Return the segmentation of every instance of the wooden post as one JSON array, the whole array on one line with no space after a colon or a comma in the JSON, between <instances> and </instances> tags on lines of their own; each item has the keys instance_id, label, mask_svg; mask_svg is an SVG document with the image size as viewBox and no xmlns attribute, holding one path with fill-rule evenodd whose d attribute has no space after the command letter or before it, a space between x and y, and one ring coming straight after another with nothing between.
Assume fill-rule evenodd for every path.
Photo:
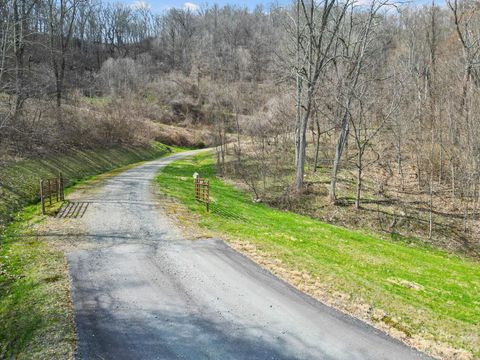
<instances>
[{"instance_id":1,"label":"wooden post","mask_svg":"<svg viewBox=\"0 0 480 360\"><path fill-rule=\"evenodd\" d=\"M198 176L194 178L195 196L195 201L204 203L207 213L209 210L209 181L205 179L200 178L199 174Z\"/></svg>"},{"instance_id":2,"label":"wooden post","mask_svg":"<svg viewBox=\"0 0 480 360\"><path fill-rule=\"evenodd\" d=\"M44 180L40 180L40 192L41 202L42 214L45 215L45 204L44 187Z\"/></svg>"},{"instance_id":3,"label":"wooden post","mask_svg":"<svg viewBox=\"0 0 480 360\"><path fill-rule=\"evenodd\" d=\"M196 189L197 196L197 200L201 200L201 181L200 176L197 181L197 191Z\"/></svg>"},{"instance_id":4,"label":"wooden post","mask_svg":"<svg viewBox=\"0 0 480 360\"><path fill-rule=\"evenodd\" d=\"M49 205L52 206L52 184L50 180L50 179L47 180L48 188L48 197Z\"/></svg>"},{"instance_id":5,"label":"wooden post","mask_svg":"<svg viewBox=\"0 0 480 360\"><path fill-rule=\"evenodd\" d=\"M55 194L55 199L57 203L59 200L59 195L60 185L59 178L58 176L55 180L56 189Z\"/></svg>"},{"instance_id":6,"label":"wooden post","mask_svg":"<svg viewBox=\"0 0 480 360\"><path fill-rule=\"evenodd\" d=\"M59 174L60 191L60 201L64 201L64 182L62 173Z\"/></svg>"},{"instance_id":7,"label":"wooden post","mask_svg":"<svg viewBox=\"0 0 480 360\"><path fill-rule=\"evenodd\" d=\"M195 179L195 199L196 201L200 200L200 178L198 177L196 178Z\"/></svg>"},{"instance_id":8,"label":"wooden post","mask_svg":"<svg viewBox=\"0 0 480 360\"><path fill-rule=\"evenodd\" d=\"M209 212L209 182L207 179L205 185L206 185L205 192L206 211Z\"/></svg>"}]
</instances>

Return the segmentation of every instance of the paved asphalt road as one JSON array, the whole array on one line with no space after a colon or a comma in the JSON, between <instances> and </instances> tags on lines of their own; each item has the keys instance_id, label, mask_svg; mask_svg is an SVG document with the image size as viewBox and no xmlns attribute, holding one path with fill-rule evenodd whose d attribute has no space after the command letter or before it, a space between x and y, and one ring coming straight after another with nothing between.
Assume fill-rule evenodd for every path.
<instances>
[{"instance_id":1,"label":"paved asphalt road","mask_svg":"<svg viewBox=\"0 0 480 360\"><path fill-rule=\"evenodd\" d=\"M170 161L181 158L192 152L175 155L138 166L106 181L99 190L86 195L80 200L90 204L81 219L86 230L86 237L92 246L68 253L68 259L75 318L78 335L78 359L359 359L422 359L427 357L363 323L330 308L301 293L269 273L219 240L201 240L191 241L182 238L180 233L160 209L152 187L152 181L156 173Z\"/></svg>"}]
</instances>

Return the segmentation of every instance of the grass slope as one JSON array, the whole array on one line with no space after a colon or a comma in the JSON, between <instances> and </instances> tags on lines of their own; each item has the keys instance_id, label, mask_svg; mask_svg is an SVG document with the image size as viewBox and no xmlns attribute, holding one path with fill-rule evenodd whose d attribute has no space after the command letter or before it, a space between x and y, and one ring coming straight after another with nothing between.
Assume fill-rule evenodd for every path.
<instances>
[{"instance_id":1,"label":"grass slope","mask_svg":"<svg viewBox=\"0 0 480 360\"><path fill-rule=\"evenodd\" d=\"M248 195L215 178L212 155L204 154L193 158L173 163L164 169L157 179L164 193L177 199L198 215L198 221L201 226L232 239L240 239L253 244L257 250L273 259L279 259L282 265L291 271L304 274L314 286L320 286L331 297L350 303L368 305L363 318L372 322L400 331L407 341L431 352L445 356L454 356L461 354L432 348L433 342L437 348L440 342L446 348L465 349L476 358L480 357L480 263L420 245L381 239L377 236L334 226L303 216L270 208L262 204L254 204ZM202 206L193 201L192 175L195 171L210 179L210 191L213 202L210 213L206 213ZM429 345L418 343L418 339L426 339Z\"/></svg>"},{"instance_id":2,"label":"grass slope","mask_svg":"<svg viewBox=\"0 0 480 360\"><path fill-rule=\"evenodd\" d=\"M1 165L0 170L0 231L11 220L13 215L26 205L36 203L39 198L39 182L40 178L56 177L60 171L70 186L82 179L130 164L159 157L168 153L171 148L159 143L154 143L151 147L119 147L106 149L88 150L72 150L66 153L55 153L44 156Z\"/></svg>"},{"instance_id":3,"label":"grass slope","mask_svg":"<svg viewBox=\"0 0 480 360\"><path fill-rule=\"evenodd\" d=\"M11 223L3 234L0 249L0 358L31 359L64 359L73 358L75 346L75 335L70 307L68 274L63 252L58 250L33 235L29 229L28 225L42 219L37 215L40 211L39 206L30 206L15 216L15 220Z\"/></svg>"},{"instance_id":4,"label":"grass slope","mask_svg":"<svg viewBox=\"0 0 480 360\"><path fill-rule=\"evenodd\" d=\"M12 220L0 234L0 358L31 359L73 359L75 347L75 336L70 305L68 273L63 251L55 247L44 238L37 237L32 226L46 218L40 215L40 205L31 205L12 215L12 211L26 203L35 201L39 176L50 176L61 170L72 184L81 185L86 179L91 180L95 179L95 175L123 165L159 157L181 149L168 147L157 143L151 148L121 148L91 152L74 152L56 157L52 156L38 161L24 161L0 170L1 181L11 181L10 185L19 190L14 193L6 192L4 186L2 196L8 195L7 203L2 201L3 220ZM115 174L123 168L109 172L107 175ZM15 183L14 178L21 180Z\"/></svg>"}]
</instances>

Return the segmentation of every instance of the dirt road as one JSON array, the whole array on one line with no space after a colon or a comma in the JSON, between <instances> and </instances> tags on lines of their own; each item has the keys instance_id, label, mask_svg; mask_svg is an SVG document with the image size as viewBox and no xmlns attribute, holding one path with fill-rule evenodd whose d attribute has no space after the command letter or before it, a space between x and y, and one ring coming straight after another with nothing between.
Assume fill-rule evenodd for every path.
<instances>
[{"instance_id":1,"label":"dirt road","mask_svg":"<svg viewBox=\"0 0 480 360\"><path fill-rule=\"evenodd\" d=\"M89 242L89 247L71 251L67 256L71 280L72 298L78 335L78 358L83 359L421 359L426 357L367 325L321 304L281 281L219 240L185 240L162 211L153 191L153 179L156 173L170 161L189 155L191 151L148 163L126 171L108 180L96 191L84 194L78 201L88 205L80 220L86 232L83 240Z\"/></svg>"}]
</instances>

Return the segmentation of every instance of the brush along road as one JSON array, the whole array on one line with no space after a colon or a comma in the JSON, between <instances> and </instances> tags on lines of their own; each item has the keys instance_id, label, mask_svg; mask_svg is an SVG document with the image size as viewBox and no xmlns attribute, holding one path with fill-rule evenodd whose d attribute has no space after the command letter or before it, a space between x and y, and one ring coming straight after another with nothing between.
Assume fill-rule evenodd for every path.
<instances>
[{"instance_id":1,"label":"brush along road","mask_svg":"<svg viewBox=\"0 0 480 360\"><path fill-rule=\"evenodd\" d=\"M83 359L421 359L427 357L363 323L324 305L303 294L263 269L219 240L189 240L184 238L162 211L153 190L153 180L158 171L170 162L195 153L187 152L143 164L109 179L94 191L84 193L79 201L90 204L79 220L86 233L83 237L88 243L89 247L70 252L67 257L71 280L72 296L78 339L78 358Z\"/></svg>"}]
</instances>

